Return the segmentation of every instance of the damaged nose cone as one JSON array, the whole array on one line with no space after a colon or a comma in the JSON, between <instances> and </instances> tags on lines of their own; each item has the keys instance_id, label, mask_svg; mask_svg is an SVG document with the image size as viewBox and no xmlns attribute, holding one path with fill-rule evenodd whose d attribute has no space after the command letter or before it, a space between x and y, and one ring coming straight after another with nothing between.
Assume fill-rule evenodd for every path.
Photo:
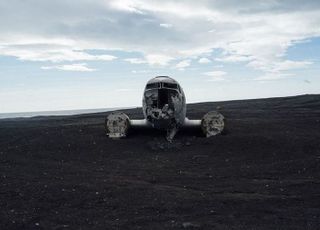
<instances>
[{"instance_id":1,"label":"damaged nose cone","mask_svg":"<svg viewBox=\"0 0 320 230\"><path fill-rule=\"evenodd\" d=\"M204 116L201 121L201 128L205 136L208 137L214 136L220 134L223 130L225 125L224 120L224 116L220 113L216 111L211 111L204 115Z\"/></svg>"},{"instance_id":2,"label":"damaged nose cone","mask_svg":"<svg viewBox=\"0 0 320 230\"><path fill-rule=\"evenodd\" d=\"M171 108L170 109L168 104L165 104L163 108L161 109L157 108L147 107L147 113L146 111L147 116L151 117L151 118L159 120L160 119L170 119L173 115L173 110Z\"/></svg>"},{"instance_id":3,"label":"damaged nose cone","mask_svg":"<svg viewBox=\"0 0 320 230\"><path fill-rule=\"evenodd\" d=\"M127 136L130 125L130 121L128 116L125 113L121 112L114 112L110 114L109 114L105 121L105 125L106 133L110 138L116 139L120 138L125 137Z\"/></svg>"}]
</instances>

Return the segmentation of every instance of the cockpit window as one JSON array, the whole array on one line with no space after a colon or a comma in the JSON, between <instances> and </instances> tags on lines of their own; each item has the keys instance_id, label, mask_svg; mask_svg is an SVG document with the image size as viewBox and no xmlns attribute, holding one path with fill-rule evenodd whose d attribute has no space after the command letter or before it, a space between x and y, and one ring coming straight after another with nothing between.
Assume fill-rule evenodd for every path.
<instances>
[{"instance_id":1,"label":"cockpit window","mask_svg":"<svg viewBox=\"0 0 320 230\"><path fill-rule=\"evenodd\" d=\"M175 89L179 89L178 88L177 84L171 83L163 83L163 88Z\"/></svg>"},{"instance_id":2,"label":"cockpit window","mask_svg":"<svg viewBox=\"0 0 320 230\"><path fill-rule=\"evenodd\" d=\"M157 82L155 83L150 83L146 85L146 90L155 89L165 88L170 89L178 90L180 92L179 86L178 85L174 83Z\"/></svg>"},{"instance_id":3,"label":"cockpit window","mask_svg":"<svg viewBox=\"0 0 320 230\"><path fill-rule=\"evenodd\" d=\"M151 83L146 85L146 89L155 89L160 88L160 83Z\"/></svg>"}]
</instances>

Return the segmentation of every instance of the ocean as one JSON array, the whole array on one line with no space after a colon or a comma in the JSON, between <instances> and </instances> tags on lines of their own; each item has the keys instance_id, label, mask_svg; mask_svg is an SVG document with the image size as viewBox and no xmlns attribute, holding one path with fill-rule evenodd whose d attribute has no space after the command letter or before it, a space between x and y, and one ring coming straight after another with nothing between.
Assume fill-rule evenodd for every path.
<instances>
[{"instance_id":1,"label":"ocean","mask_svg":"<svg viewBox=\"0 0 320 230\"><path fill-rule=\"evenodd\" d=\"M83 114L92 113L105 112L124 109L130 109L127 107L125 108L113 108L95 109L91 109L71 110L51 111L46 111L28 112L8 113L0 113L0 119L11 118L25 118L39 116L52 116L71 115Z\"/></svg>"}]
</instances>

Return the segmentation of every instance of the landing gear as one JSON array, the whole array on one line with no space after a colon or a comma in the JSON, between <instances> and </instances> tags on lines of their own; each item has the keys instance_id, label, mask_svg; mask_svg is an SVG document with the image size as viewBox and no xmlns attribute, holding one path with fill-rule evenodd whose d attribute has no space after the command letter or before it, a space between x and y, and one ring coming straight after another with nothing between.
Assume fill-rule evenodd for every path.
<instances>
[{"instance_id":1,"label":"landing gear","mask_svg":"<svg viewBox=\"0 0 320 230\"><path fill-rule=\"evenodd\" d=\"M172 142L173 139L178 131L178 126L175 119L172 119L170 123L170 125L168 129L167 130L166 139L168 142Z\"/></svg>"},{"instance_id":2,"label":"landing gear","mask_svg":"<svg viewBox=\"0 0 320 230\"><path fill-rule=\"evenodd\" d=\"M204 116L201 121L201 128L205 136L208 137L214 136L220 134L224 129L225 124L224 120L224 116L220 113L216 111L211 111L204 115Z\"/></svg>"}]
</instances>

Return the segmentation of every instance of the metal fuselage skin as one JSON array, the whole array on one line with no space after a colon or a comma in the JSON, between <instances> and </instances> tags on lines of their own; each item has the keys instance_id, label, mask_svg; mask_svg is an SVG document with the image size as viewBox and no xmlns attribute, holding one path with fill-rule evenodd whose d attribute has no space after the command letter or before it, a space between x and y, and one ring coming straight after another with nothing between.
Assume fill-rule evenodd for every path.
<instances>
[{"instance_id":1,"label":"metal fuselage skin","mask_svg":"<svg viewBox=\"0 0 320 230\"><path fill-rule=\"evenodd\" d=\"M177 81L169 77L165 76L158 76L148 81L144 91L143 98L143 103L142 107L144 116L147 121L152 127L163 130L167 130L174 127L178 128L183 125L186 115L186 100L185 95L182 89Z\"/></svg>"}]
</instances>

